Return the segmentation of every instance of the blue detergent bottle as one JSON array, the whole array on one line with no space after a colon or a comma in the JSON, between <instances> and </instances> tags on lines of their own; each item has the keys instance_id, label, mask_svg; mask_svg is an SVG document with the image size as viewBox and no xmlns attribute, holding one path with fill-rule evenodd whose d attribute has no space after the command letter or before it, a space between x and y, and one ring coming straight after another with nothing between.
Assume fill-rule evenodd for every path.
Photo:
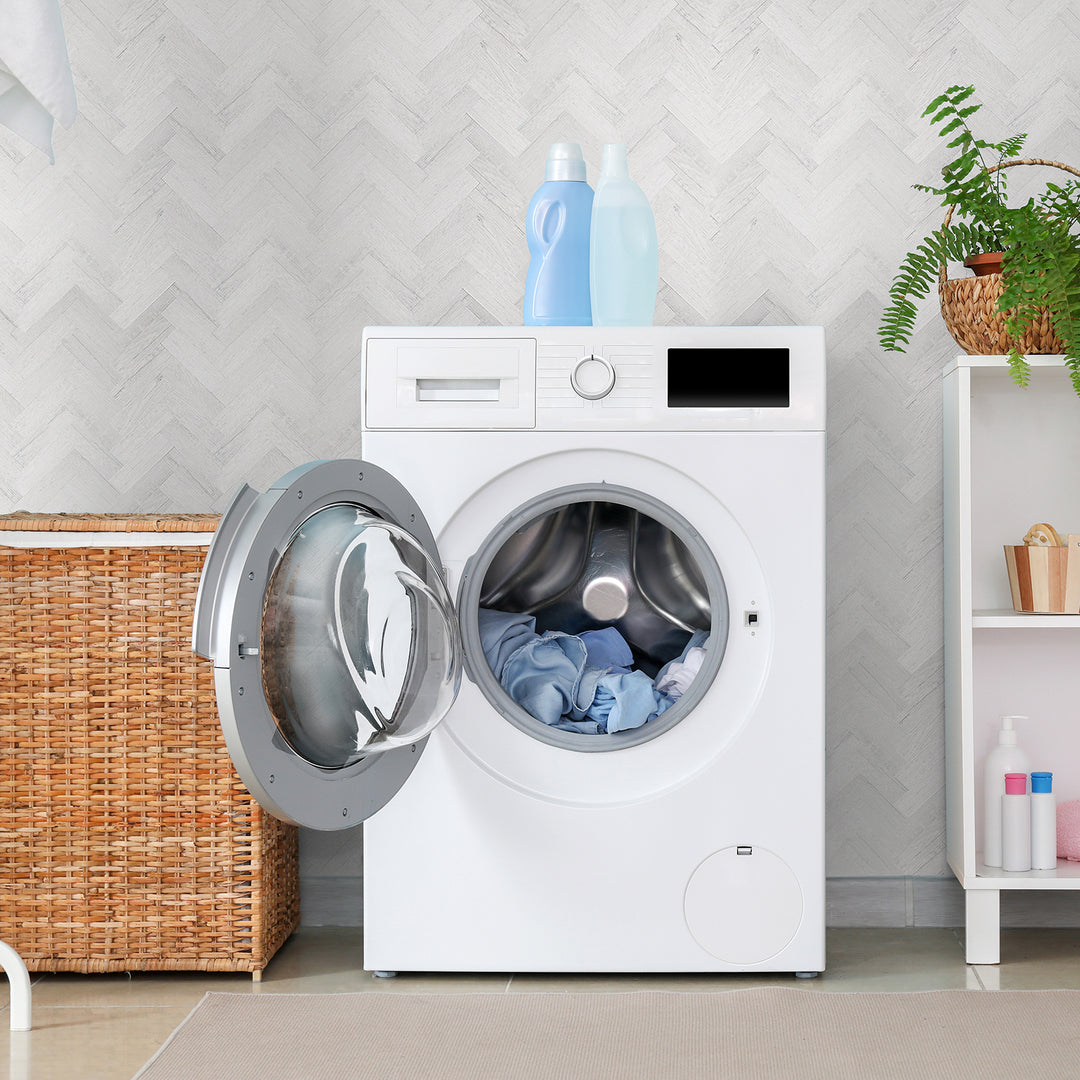
<instances>
[{"instance_id":1,"label":"blue detergent bottle","mask_svg":"<svg viewBox=\"0 0 1080 1080\"><path fill-rule=\"evenodd\" d=\"M586 170L580 144L559 142L551 145L545 168L545 181L532 197L527 210L526 235L531 256L524 297L524 325L591 325L589 266L590 229L594 190L586 183Z\"/></svg>"},{"instance_id":2,"label":"blue detergent bottle","mask_svg":"<svg viewBox=\"0 0 1080 1080\"><path fill-rule=\"evenodd\" d=\"M592 210L590 251L590 288L593 325L648 326L653 323L658 281L658 243L654 217L645 194L629 177L625 144L604 144L602 166Z\"/></svg>"}]
</instances>

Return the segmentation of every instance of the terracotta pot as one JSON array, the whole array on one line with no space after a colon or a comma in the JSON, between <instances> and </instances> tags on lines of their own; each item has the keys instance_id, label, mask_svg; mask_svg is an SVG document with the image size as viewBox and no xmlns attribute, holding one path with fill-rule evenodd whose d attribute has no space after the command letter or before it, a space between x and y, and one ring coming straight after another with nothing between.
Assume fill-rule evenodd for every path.
<instances>
[{"instance_id":1,"label":"terracotta pot","mask_svg":"<svg viewBox=\"0 0 1080 1080\"><path fill-rule=\"evenodd\" d=\"M963 265L972 270L976 276L983 276L991 274L1001 274L1002 268L1003 252L988 252L974 254L965 259Z\"/></svg>"}]
</instances>

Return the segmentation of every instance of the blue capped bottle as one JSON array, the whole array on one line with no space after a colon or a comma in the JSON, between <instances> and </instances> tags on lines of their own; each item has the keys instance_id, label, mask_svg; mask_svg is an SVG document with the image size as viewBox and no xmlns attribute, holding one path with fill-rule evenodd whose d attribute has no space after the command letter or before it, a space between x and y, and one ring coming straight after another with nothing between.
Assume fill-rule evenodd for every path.
<instances>
[{"instance_id":1,"label":"blue capped bottle","mask_svg":"<svg viewBox=\"0 0 1080 1080\"><path fill-rule=\"evenodd\" d=\"M586 181L586 168L580 144L559 142L551 145L545 168L545 181L533 195L527 210L526 235L531 256L524 297L524 325L592 325L589 268L590 227L594 192Z\"/></svg>"},{"instance_id":2,"label":"blue capped bottle","mask_svg":"<svg viewBox=\"0 0 1080 1080\"><path fill-rule=\"evenodd\" d=\"M1031 869L1037 870L1057 869L1057 832L1056 801L1052 786L1052 772L1036 771L1031 773L1031 793L1030 797L1031 811Z\"/></svg>"},{"instance_id":3,"label":"blue capped bottle","mask_svg":"<svg viewBox=\"0 0 1080 1080\"><path fill-rule=\"evenodd\" d=\"M594 325L631 326L652 326L658 285L658 246L654 216L644 193L629 177L626 146L622 144L604 144L602 166L593 204L591 227L590 278L591 306Z\"/></svg>"}]
</instances>

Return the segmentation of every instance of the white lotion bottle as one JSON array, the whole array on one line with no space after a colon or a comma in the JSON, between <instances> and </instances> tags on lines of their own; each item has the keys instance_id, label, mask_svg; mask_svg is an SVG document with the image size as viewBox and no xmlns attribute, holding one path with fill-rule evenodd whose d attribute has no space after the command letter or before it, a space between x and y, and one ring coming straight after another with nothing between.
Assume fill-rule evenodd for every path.
<instances>
[{"instance_id":1,"label":"white lotion bottle","mask_svg":"<svg viewBox=\"0 0 1080 1080\"><path fill-rule=\"evenodd\" d=\"M1031 869L1036 870L1057 869L1056 801L1052 789L1052 772L1031 772Z\"/></svg>"},{"instance_id":2,"label":"white lotion bottle","mask_svg":"<svg viewBox=\"0 0 1080 1080\"><path fill-rule=\"evenodd\" d=\"M987 756L984 772L983 826L984 830L983 863L990 867L1002 867L1002 798L1005 793L1005 773L1010 772L1026 774L1029 770L1028 755L1018 746L1014 720L1027 721L1027 716L1008 715L1002 717L997 744Z\"/></svg>"},{"instance_id":3,"label":"white lotion bottle","mask_svg":"<svg viewBox=\"0 0 1080 1080\"><path fill-rule=\"evenodd\" d=\"M1010 772L1005 775L1005 793L1001 799L1002 837L1002 866L1004 870L1014 872L1028 871L1032 868L1031 851L1031 810L1030 797L1027 792L1027 774Z\"/></svg>"}]
</instances>

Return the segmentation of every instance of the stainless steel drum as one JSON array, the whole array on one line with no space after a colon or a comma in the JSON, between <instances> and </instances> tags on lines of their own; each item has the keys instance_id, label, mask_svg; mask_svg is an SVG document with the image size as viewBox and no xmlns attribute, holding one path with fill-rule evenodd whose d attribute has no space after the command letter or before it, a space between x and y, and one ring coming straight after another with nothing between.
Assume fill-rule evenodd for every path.
<instances>
[{"instance_id":1,"label":"stainless steel drum","mask_svg":"<svg viewBox=\"0 0 1080 1080\"><path fill-rule=\"evenodd\" d=\"M685 543L667 526L634 507L613 502L581 501L558 507L531 520L511 536L492 557L482 582L481 606L531 614L537 619L537 631L557 630L573 634L604 626L615 626L630 645L638 666L653 676L662 665L680 654L693 630L710 630L712 622L708 592L702 571Z\"/></svg>"}]
</instances>

